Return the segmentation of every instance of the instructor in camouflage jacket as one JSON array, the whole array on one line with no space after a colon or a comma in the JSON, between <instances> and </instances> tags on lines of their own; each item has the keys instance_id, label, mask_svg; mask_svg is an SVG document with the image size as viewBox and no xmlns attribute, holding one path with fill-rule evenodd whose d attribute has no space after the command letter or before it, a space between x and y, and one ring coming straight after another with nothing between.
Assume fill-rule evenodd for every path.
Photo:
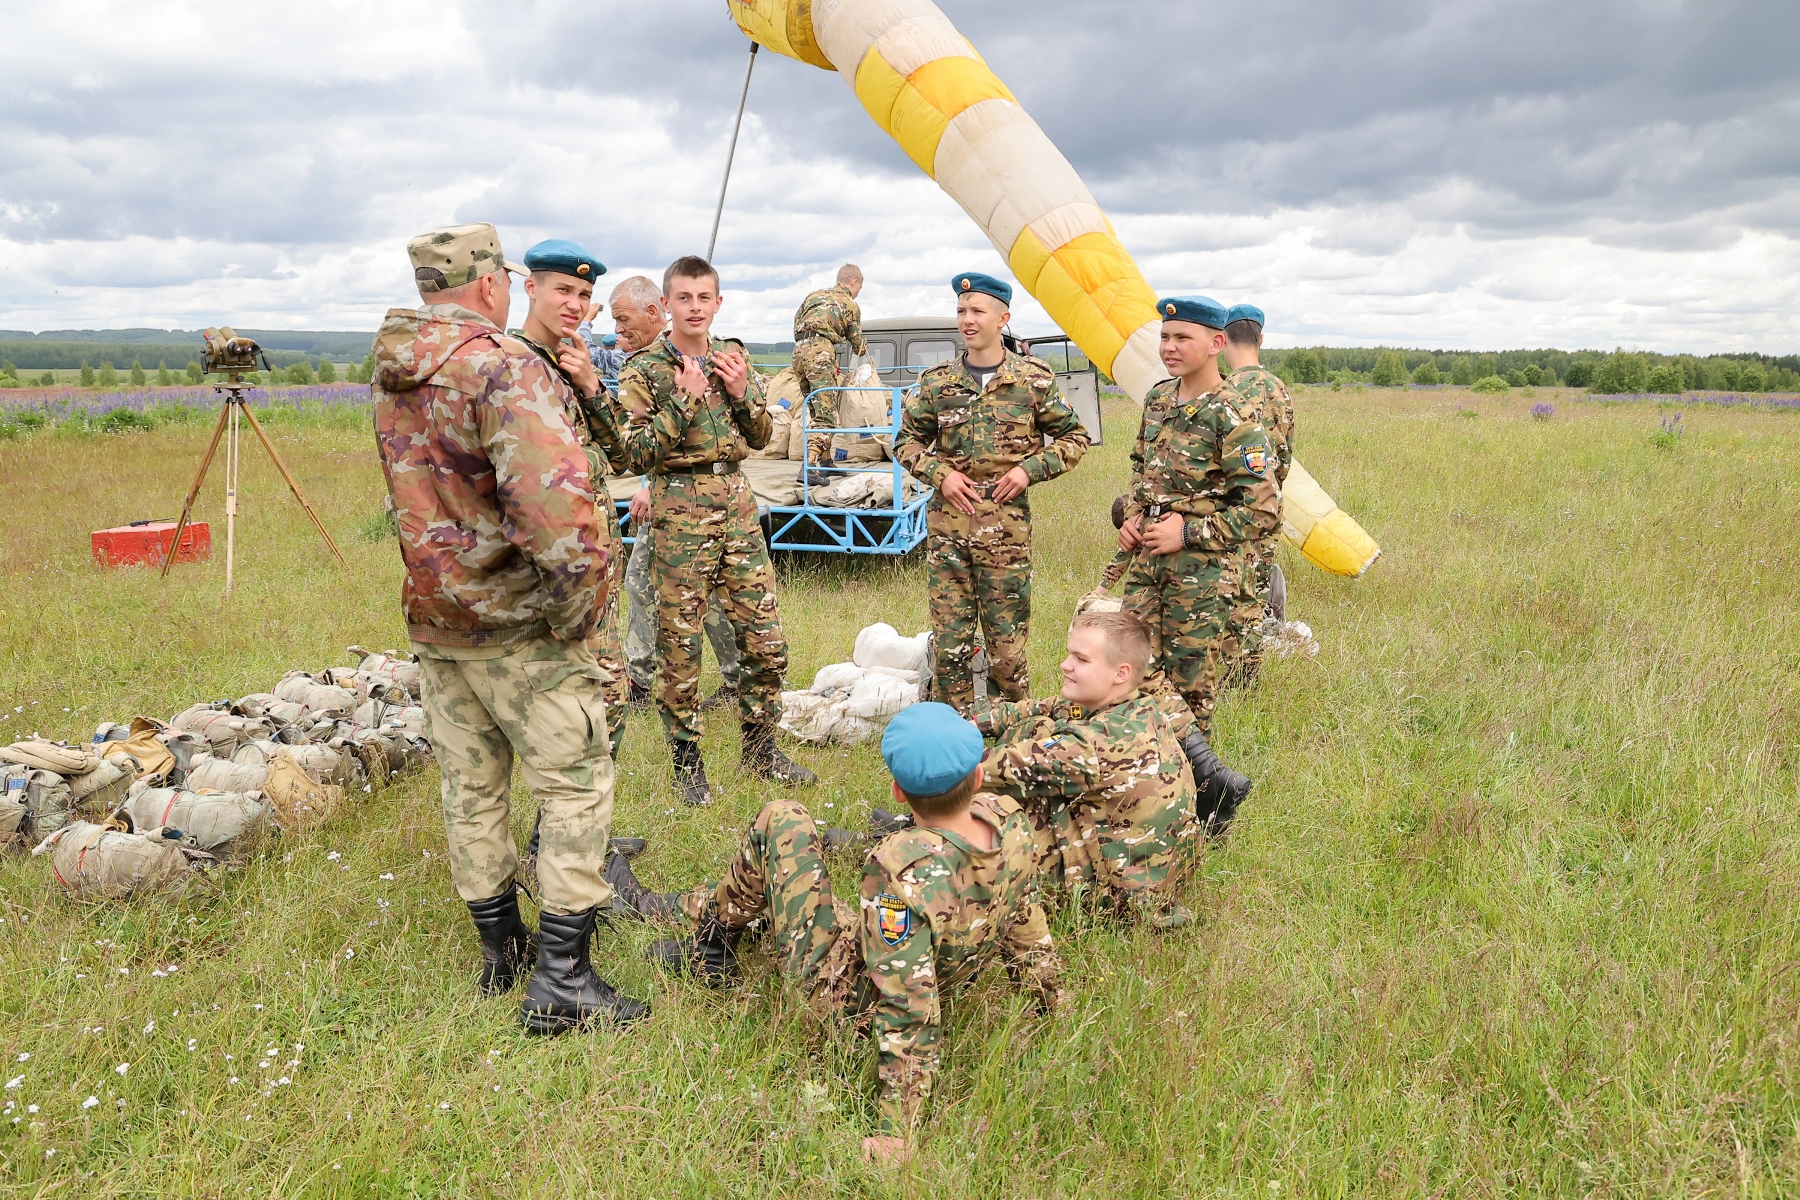
<instances>
[{"instance_id":1,"label":"instructor in camouflage jacket","mask_svg":"<svg viewBox=\"0 0 1800 1200\"><path fill-rule=\"evenodd\" d=\"M913 476L936 489L927 509L929 605L936 652L935 697L967 713L974 699L973 666L978 626L987 652L990 675L1004 700L1024 700L1029 692L1027 660L1031 583L1029 486L1055 478L1079 464L1090 440L1079 419L1062 399L1051 367L1039 360L1007 351L1000 338L1010 314L1011 285L978 273L965 273L952 280L965 353L925 371L905 405L893 455Z\"/></svg>"},{"instance_id":2,"label":"instructor in camouflage jacket","mask_svg":"<svg viewBox=\"0 0 1800 1200\"><path fill-rule=\"evenodd\" d=\"M1273 478L1274 458L1267 434L1252 412L1239 411L1216 366L1225 341L1226 309L1206 297L1162 298L1161 357L1174 377L1155 386L1146 397L1138 439L1132 453L1133 479L1118 546L1134 556L1123 581L1123 606L1151 625L1158 668L1189 704L1202 733L1208 737L1222 663L1223 642L1241 584L1245 545L1279 528L1281 499Z\"/></svg>"},{"instance_id":3,"label":"instructor in camouflage jacket","mask_svg":"<svg viewBox=\"0 0 1800 1200\"><path fill-rule=\"evenodd\" d=\"M768 443L773 428L761 389L741 343L712 338L710 328L722 301L717 273L703 258L678 258L665 272L663 302L672 319L671 332L629 358L619 377L624 415L623 456L629 469L649 474L658 639L663 654L655 696L673 751L676 791L687 804L704 805L713 800L701 757L698 686L702 617L710 594L719 592L739 650L738 699L743 732L742 764L753 776L796 784L817 782L813 773L790 761L775 744L787 658L773 570L751 489L738 464Z\"/></svg>"},{"instance_id":4,"label":"instructor in camouflage jacket","mask_svg":"<svg viewBox=\"0 0 1800 1200\"><path fill-rule=\"evenodd\" d=\"M919 825L887 836L866 857L857 912L834 896L816 823L807 808L790 801L771 802L757 817L723 882L653 899L660 912L677 911L696 926L693 938L655 942L649 953L663 968L721 987L737 977L737 946L753 920L767 920L775 966L800 1002L819 1019L848 1018L875 1040L878 1060L878 1126L864 1142L865 1155L884 1159L906 1154L906 1140L920 1121L938 1070L944 1001L997 964L1047 1012L1062 999L1061 969L1036 893L1032 827L1013 799L980 791L982 743L976 728L943 704L924 703L901 710L883 734L882 753L894 778L894 799L909 805Z\"/></svg>"},{"instance_id":5,"label":"instructor in camouflage jacket","mask_svg":"<svg viewBox=\"0 0 1800 1200\"><path fill-rule=\"evenodd\" d=\"M843 387L844 377L839 367L838 348L845 345L854 356L867 355L867 347L860 327L861 315L857 300L864 282L860 268L850 263L839 268L835 286L809 293L795 312L793 366L803 396L808 396L810 425L814 428L836 427L839 393L830 390L813 397L815 389ZM807 438L807 462L815 466L826 460L832 435L815 433Z\"/></svg>"},{"instance_id":6,"label":"instructor in camouflage jacket","mask_svg":"<svg viewBox=\"0 0 1800 1200\"><path fill-rule=\"evenodd\" d=\"M495 996L516 984L533 950L516 899L517 854L509 826L509 800L515 756L542 813L541 910L536 966L521 1009L532 1032L557 1032L599 1018L622 1024L647 1014L647 1005L619 995L591 969L588 947L599 909L612 899L604 873L614 786L600 670L586 643L602 615L610 563L605 524L597 511L594 480L558 381L539 355L502 331L510 306L508 271L493 225L475 224L435 230L408 243L423 308L389 310L376 340L373 414L377 443L398 523L405 577L402 597L413 651L420 661L428 734L440 766L452 880L469 908L483 943L482 991Z\"/></svg>"},{"instance_id":7,"label":"instructor in camouflage jacket","mask_svg":"<svg viewBox=\"0 0 1800 1200\"><path fill-rule=\"evenodd\" d=\"M1060 697L983 707L976 724L997 743L984 761L985 788L1017 799L1033 824L1041 873L1072 891L1082 886L1118 914L1143 916L1164 929L1184 924L1191 918L1174 897L1197 863L1201 829L1195 813L1195 786L1181 743L1196 730L1190 714L1177 699L1140 693L1150 654L1150 630L1141 620L1126 613L1086 612L1071 624Z\"/></svg>"}]
</instances>

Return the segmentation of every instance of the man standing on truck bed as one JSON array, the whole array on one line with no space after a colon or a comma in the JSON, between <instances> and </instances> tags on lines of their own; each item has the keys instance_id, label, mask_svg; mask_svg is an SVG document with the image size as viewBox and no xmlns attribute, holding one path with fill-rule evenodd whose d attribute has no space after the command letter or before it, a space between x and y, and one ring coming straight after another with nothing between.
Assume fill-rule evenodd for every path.
<instances>
[{"instance_id":1,"label":"man standing on truck bed","mask_svg":"<svg viewBox=\"0 0 1800 1200\"><path fill-rule=\"evenodd\" d=\"M1054 372L1044 362L1006 350L1000 338L1010 315L1011 286L997 279L971 271L953 278L959 326L967 351L924 372L905 408L893 455L913 476L935 489L927 510L927 560L930 613L936 648L935 697L967 713L975 701L973 671L976 626L981 628L993 681L1006 701L1024 701L1028 696L1027 650L1031 585L1029 487L1073 469L1091 441L1078 417L1061 398Z\"/></svg>"},{"instance_id":2,"label":"man standing on truck bed","mask_svg":"<svg viewBox=\"0 0 1800 1200\"><path fill-rule=\"evenodd\" d=\"M793 367L804 395L811 395L816 389L842 387L843 377L838 364L838 346L846 343L854 355L868 354L860 325L860 310L856 299L864 284L860 267L847 263L838 269L836 285L810 293L795 312ZM811 425L815 428L836 427L839 393L827 392L810 400ZM830 434L814 434L808 438L807 464L820 465L826 461L831 441Z\"/></svg>"}]
</instances>

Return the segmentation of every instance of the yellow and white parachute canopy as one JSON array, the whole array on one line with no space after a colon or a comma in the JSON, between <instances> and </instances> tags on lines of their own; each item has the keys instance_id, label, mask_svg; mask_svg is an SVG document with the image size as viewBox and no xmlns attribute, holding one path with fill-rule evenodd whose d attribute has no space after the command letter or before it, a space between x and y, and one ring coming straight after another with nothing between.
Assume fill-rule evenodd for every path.
<instances>
[{"instance_id":1,"label":"yellow and white parachute canopy","mask_svg":"<svg viewBox=\"0 0 1800 1200\"><path fill-rule=\"evenodd\" d=\"M727 0L735 22L754 42L778 53L843 75L875 122L970 215L1008 262L1014 275L1097 366L1140 403L1151 386L1168 376L1158 357L1160 326L1155 294L1075 170L932 0ZM1307 510L1284 514L1284 532L1312 562L1336 574L1360 575L1380 552L1373 541L1296 463L1287 483L1291 491L1297 474L1309 485Z\"/></svg>"}]
</instances>

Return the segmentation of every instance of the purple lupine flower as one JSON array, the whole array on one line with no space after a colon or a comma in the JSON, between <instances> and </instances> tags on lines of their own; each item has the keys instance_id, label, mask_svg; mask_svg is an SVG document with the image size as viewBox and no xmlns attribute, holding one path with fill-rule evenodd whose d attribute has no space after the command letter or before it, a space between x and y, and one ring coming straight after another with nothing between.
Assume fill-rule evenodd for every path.
<instances>
[{"instance_id":1,"label":"purple lupine flower","mask_svg":"<svg viewBox=\"0 0 1800 1200\"><path fill-rule=\"evenodd\" d=\"M1532 405L1530 412L1531 417L1540 421L1546 421L1555 415L1555 407L1547 402L1539 402Z\"/></svg>"}]
</instances>

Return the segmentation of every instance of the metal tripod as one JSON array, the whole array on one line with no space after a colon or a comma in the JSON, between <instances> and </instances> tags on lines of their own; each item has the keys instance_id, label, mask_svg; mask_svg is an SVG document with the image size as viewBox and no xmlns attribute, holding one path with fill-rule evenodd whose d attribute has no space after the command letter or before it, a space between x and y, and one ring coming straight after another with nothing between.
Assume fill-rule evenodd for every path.
<instances>
[{"instance_id":1,"label":"metal tripod","mask_svg":"<svg viewBox=\"0 0 1800 1200\"><path fill-rule=\"evenodd\" d=\"M219 419L186 499L160 574L167 576L189 520L192 507L201 489L222 437L226 437L226 514L227 518L225 595L229 596L234 582L234 544L240 445L240 418L247 421L301 506L310 518L341 566L348 570L348 566L338 548L252 412L243 394L249 386L232 376L226 384L215 385L215 389L225 394Z\"/></svg>"}]
</instances>

